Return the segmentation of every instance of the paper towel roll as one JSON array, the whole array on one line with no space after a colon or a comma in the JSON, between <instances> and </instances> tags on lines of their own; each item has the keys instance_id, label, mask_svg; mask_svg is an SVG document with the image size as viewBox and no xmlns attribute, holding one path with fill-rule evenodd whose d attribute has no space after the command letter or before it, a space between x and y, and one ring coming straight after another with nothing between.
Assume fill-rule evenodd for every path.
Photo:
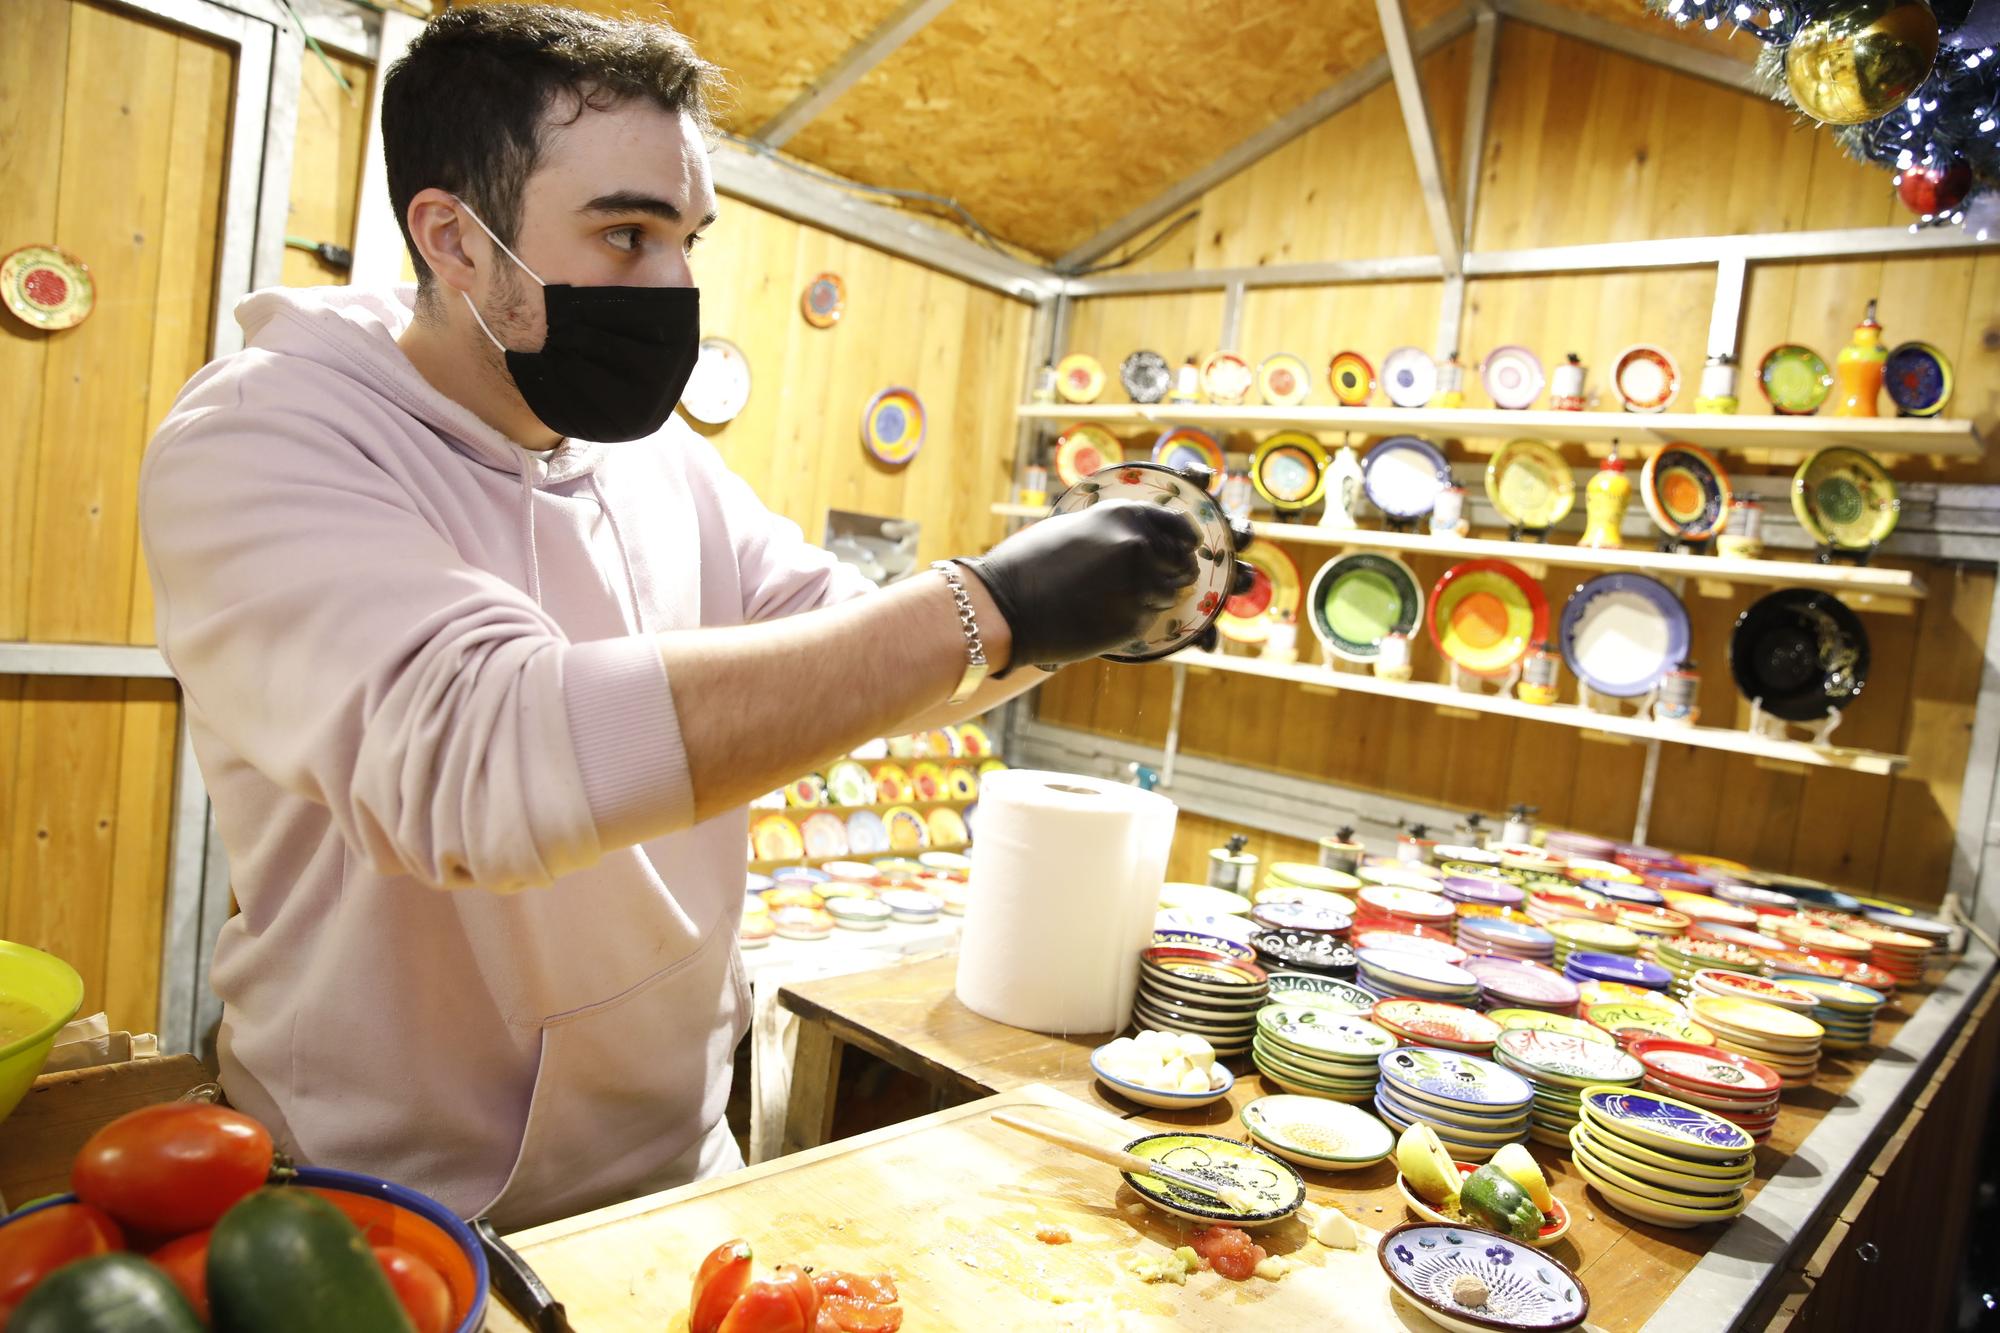
<instances>
[{"instance_id":1,"label":"paper towel roll","mask_svg":"<svg viewBox=\"0 0 2000 1333\"><path fill-rule=\"evenodd\" d=\"M1137 981L1138 955L1148 945L1177 815L1175 804L1156 793L1087 776L1019 769L992 773L982 779L978 835L974 848L956 986L959 999L975 1012L1003 1023L1053 1034L1114 1032L1128 1022Z\"/></svg>"}]
</instances>

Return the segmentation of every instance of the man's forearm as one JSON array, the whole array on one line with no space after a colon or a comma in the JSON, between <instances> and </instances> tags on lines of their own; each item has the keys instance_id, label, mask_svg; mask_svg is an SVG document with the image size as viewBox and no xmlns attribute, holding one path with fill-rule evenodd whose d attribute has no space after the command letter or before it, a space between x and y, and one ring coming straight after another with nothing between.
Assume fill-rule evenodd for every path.
<instances>
[{"instance_id":1,"label":"man's forearm","mask_svg":"<svg viewBox=\"0 0 2000 1333\"><path fill-rule=\"evenodd\" d=\"M952 725L983 714L1052 678L1055 672L1036 667L1024 667L1013 672L1004 680L989 679L968 699L957 705L941 704L924 710L885 730L887 735L904 735Z\"/></svg>"}]
</instances>

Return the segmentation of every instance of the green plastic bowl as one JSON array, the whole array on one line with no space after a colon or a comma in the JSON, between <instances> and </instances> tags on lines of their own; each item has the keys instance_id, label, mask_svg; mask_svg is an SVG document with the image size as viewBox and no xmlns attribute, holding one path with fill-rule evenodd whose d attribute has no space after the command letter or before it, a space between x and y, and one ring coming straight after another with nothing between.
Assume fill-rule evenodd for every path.
<instances>
[{"instance_id":1,"label":"green plastic bowl","mask_svg":"<svg viewBox=\"0 0 2000 1333\"><path fill-rule=\"evenodd\" d=\"M51 954L21 944L0 940L0 1003L11 1001L24 1004L41 1014L44 1020L33 1032L0 1046L0 1121L4 1119L24 1097L46 1061L58 1031L75 1016L82 1004L84 989L82 978L70 965Z\"/></svg>"}]
</instances>

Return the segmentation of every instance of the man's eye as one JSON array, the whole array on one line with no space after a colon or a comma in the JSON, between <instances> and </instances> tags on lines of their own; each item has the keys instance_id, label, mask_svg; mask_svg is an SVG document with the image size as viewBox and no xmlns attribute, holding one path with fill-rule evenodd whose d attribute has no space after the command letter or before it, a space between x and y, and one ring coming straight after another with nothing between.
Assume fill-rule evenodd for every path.
<instances>
[{"instance_id":1,"label":"man's eye","mask_svg":"<svg viewBox=\"0 0 2000 1333\"><path fill-rule=\"evenodd\" d=\"M705 234L699 233L694 233L689 235L685 243L685 252L691 254L698 243L705 241Z\"/></svg>"},{"instance_id":2,"label":"man's eye","mask_svg":"<svg viewBox=\"0 0 2000 1333\"><path fill-rule=\"evenodd\" d=\"M643 229L638 227L628 227L614 230L608 234L608 238L615 248L626 251L636 251L643 247Z\"/></svg>"}]
</instances>

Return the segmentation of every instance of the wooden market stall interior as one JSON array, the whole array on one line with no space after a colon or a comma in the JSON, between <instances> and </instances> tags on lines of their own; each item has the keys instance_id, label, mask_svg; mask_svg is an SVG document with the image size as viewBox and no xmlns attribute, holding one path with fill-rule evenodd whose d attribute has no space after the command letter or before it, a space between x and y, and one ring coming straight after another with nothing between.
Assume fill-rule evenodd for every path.
<instances>
[{"instance_id":1,"label":"wooden market stall interior","mask_svg":"<svg viewBox=\"0 0 2000 1333\"><path fill-rule=\"evenodd\" d=\"M1914 578L1862 600L1874 670L1836 739L1875 756L1865 765L1675 743L1329 683L1260 675L1228 655L1193 666L1082 666L1062 674L1006 730L1016 760L1172 767L1183 813L1172 874L1199 879L1207 850L1240 829L1264 855L1312 860L1309 839L1352 816L1381 844L1399 816L1437 820L1529 802L1547 823L1705 851L1927 905L1976 888L2000 734L2000 710L1981 707L1999 542L2000 464L1981 450L2000 416L2000 255L1953 229L1912 235L1887 178L1748 87L1749 43L1674 28L1619 0L1279 0L1162 6L1137 0L576 1L582 9L671 16L731 78L715 159L725 218L699 260L706 328L744 348L755 382L747 410L711 438L771 507L819 537L829 508L918 518L925 559L987 546L1006 532L1021 466L1044 456L1054 428L1101 413L1138 450L1153 436L1112 382L1104 405L1061 414L1021 411L1033 367L1075 349L1114 367L1129 351L1295 353L1319 367L1339 348L1479 353L1504 342L1581 355L1600 384L1621 347L1653 341L1680 360L1684 411L1705 352L1721 337L1752 367L1767 346L1796 339L1832 354L1873 297L1891 338L1934 342L1957 368L1953 424L1883 453L1905 494L1904 526L1878 563ZM54 239L91 263L101 298L90 322L53 338L10 323L1 342L0 501L0 935L55 950L85 974L89 1007L186 1047L200 1031L205 957L228 887L154 638L133 516L143 442L186 376L232 340L228 304L251 285L345 281L310 245L352 246L355 274L394 276L401 248L367 168L377 70L429 12L407 1L295 0L309 46L280 0L11 0L0 8L0 242ZM1687 581L1706 725L1740 726L1747 715L1725 668L1729 624L1768 585L1697 576ZM863 404L895 383L916 387L930 412L928 445L900 472L873 462L856 439ZM1823 442L1810 419L1771 444L1725 454L1730 473L1769 501L1769 544L1805 554L1782 501L1792 464ZM823 270L843 276L846 316L828 331L797 317L800 290ZM1631 421L1605 417L1602 437L1561 446L1581 470ZM1503 437L1467 435L1449 453L1469 477ZM1287 539L1303 580L1337 548ZM1587 571L1550 564L1544 583L1555 605ZM1417 645L1419 680L1439 678L1436 653ZM1425 580L1451 559L1405 553ZM1745 373L1745 420L1768 412Z\"/></svg>"}]
</instances>

